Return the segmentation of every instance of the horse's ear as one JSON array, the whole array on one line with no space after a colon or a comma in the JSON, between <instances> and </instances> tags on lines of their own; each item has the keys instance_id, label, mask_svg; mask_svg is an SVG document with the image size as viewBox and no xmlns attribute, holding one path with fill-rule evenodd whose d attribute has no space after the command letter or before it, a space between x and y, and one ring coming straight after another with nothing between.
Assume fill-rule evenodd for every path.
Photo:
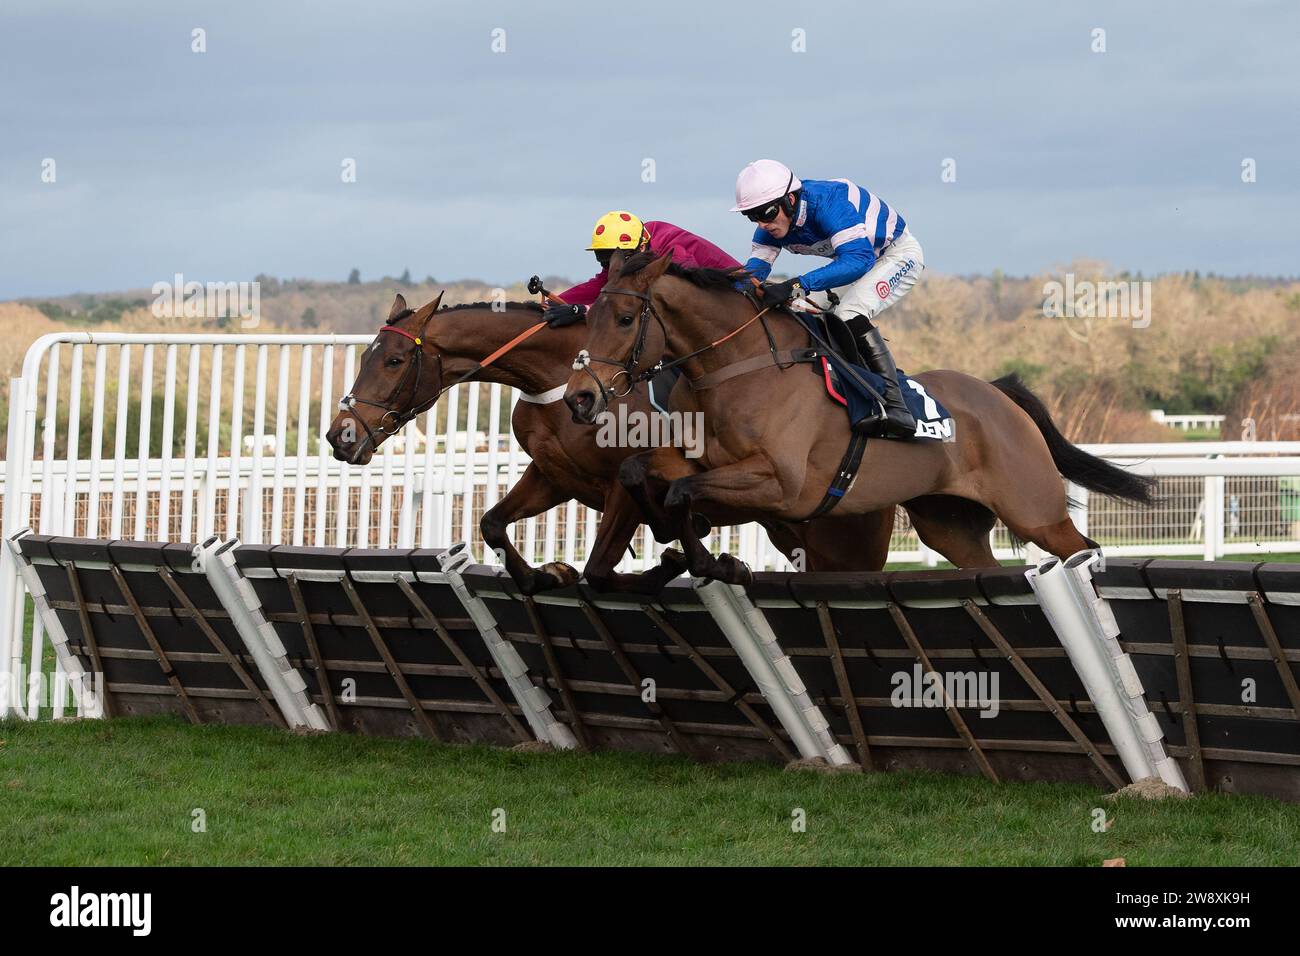
<instances>
[{"instance_id":1,"label":"horse's ear","mask_svg":"<svg viewBox=\"0 0 1300 956\"><path fill-rule=\"evenodd\" d=\"M610 260L607 273L611 277L620 275L626 259L623 250L615 250Z\"/></svg>"},{"instance_id":2,"label":"horse's ear","mask_svg":"<svg viewBox=\"0 0 1300 956\"><path fill-rule=\"evenodd\" d=\"M431 305L430 311L430 315L437 312L441 305L441 301L446 290L441 290Z\"/></svg>"},{"instance_id":3,"label":"horse's ear","mask_svg":"<svg viewBox=\"0 0 1300 956\"><path fill-rule=\"evenodd\" d=\"M389 322L395 320L398 315L407 310L408 307L405 298L399 292L395 298L394 303L390 311Z\"/></svg>"},{"instance_id":4,"label":"horse's ear","mask_svg":"<svg viewBox=\"0 0 1300 956\"><path fill-rule=\"evenodd\" d=\"M663 255L654 260L641 271L645 278L647 285L660 277L667 271L672 259L672 250L670 249Z\"/></svg>"}]
</instances>

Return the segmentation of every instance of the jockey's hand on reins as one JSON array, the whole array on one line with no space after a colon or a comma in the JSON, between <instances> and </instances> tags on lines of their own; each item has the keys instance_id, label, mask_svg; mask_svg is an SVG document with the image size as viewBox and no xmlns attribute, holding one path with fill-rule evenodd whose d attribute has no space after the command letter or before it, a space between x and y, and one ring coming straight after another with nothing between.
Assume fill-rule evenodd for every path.
<instances>
[{"instance_id":1,"label":"jockey's hand on reins","mask_svg":"<svg viewBox=\"0 0 1300 956\"><path fill-rule=\"evenodd\" d=\"M780 305L795 298L803 298L806 294L797 277L776 283L764 283L762 287L761 298L764 305L771 307Z\"/></svg>"},{"instance_id":2,"label":"jockey's hand on reins","mask_svg":"<svg viewBox=\"0 0 1300 956\"><path fill-rule=\"evenodd\" d=\"M586 305L554 303L550 305L545 309L543 317L550 327L555 328L567 326L585 320L587 309Z\"/></svg>"}]
</instances>

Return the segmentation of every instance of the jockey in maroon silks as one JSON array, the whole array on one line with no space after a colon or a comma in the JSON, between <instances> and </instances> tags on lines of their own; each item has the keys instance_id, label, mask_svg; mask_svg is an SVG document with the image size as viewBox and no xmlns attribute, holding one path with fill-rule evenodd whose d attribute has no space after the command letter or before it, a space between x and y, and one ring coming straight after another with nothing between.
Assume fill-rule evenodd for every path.
<instances>
[{"instance_id":1,"label":"jockey in maroon silks","mask_svg":"<svg viewBox=\"0 0 1300 956\"><path fill-rule=\"evenodd\" d=\"M557 295L565 304L550 302L544 317L553 326L562 326L583 320L588 306L595 302L608 277L608 265L615 251L622 250L629 253L648 250L658 256L671 251L673 263L689 268L740 269L741 263L710 242L672 224L658 221L643 222L628 211L612 211L600 217L595 225L589 250L594 252L601 269L596 276Z\"/></svg>"}]
</instances>

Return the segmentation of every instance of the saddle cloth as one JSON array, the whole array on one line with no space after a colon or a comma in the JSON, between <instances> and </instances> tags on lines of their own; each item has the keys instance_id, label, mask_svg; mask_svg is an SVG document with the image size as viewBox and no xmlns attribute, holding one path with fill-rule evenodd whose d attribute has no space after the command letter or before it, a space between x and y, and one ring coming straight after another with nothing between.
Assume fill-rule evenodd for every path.
<instances>
[{"instance_id":1,"label":"saddle cloth","mask_svg":"<svg viewBox=\"0 0 1300 956\"><path fill-rule=\"evenodd\" d=\"M801 311L794 311L795 316L812 333L832 346L834 354L821 356L811 368L822 377L829 398L846 408L851 425L878 417L880 405L876 398L860 385L855 375L878 393L883 394L885 383L883 378L860 364L856 340L851 331L840 320L828 321L820 316ZM917 423L913 439L955 442L955 428L950 414L938 399L928 393L924 386L899 370L899 384L904 401Z\"/></svg>"}]
</instances>

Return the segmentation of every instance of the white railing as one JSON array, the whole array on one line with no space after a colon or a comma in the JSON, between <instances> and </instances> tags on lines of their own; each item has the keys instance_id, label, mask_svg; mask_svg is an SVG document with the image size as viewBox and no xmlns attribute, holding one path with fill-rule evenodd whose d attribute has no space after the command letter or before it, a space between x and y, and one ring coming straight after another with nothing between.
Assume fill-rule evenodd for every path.
<instances>
[{"instance_id":1,"label":"white railing","mask_svg":"<svg viewBox=\"0 0 1300 956\"><path fill-rule=\"evenodd\" d=\"M1168 414L1159 409L1153 409L1150 413L1152 420L1162 425L1184 431L1199 429L1221 428L1225 420L1226 416L1222 414Z\"/></svg>"},{"instance_id":2,"label":"white railing","mask_svg":"<svg viewBox=\"0 0 1300 956\"><path fill-rule=\"evenodd\" d=\"M214 534L247 542L346 547L431 547L467 540L476 559L492 564L477 530L479 519L521 475L529 460L508 429L516 393L500 386L472 383L453 389L418 422L419 434L400 445L390 441L365 468L336 461L323 437L339 398L355 378L358 354L371 335L177 335L69 332L44 336L29 348L21 377L11 381L7 462L0 463L5 537L29 526L45 534L199 542ZM1300 456L1300 443L1223 442L1093 446L1089 449L1159 477L1162 502L1150 510L1124 506L1069 488L1083 508L1074 512L1076 522L1114 554L1200 554L1208 558L1241 551L1300 551ZM596 535L597 514L573 501L512 528L512 539L529 560L582 563ZM24 656L24 592L9 547L0 547L0 672L17 673ZM712 543L759 568L789 567L759 526L716 530ZM934 565L936 557L921 546L900 511L890 559ZM641 534L621 566L625 570L650 567L662 549ZM1017 554L1001 525L992 533L996 553L1005 559ZM33 622L28 660L41 660L42 628ZM16 696L0 706L27 712Z\"/></svg>"}]
</instances>

